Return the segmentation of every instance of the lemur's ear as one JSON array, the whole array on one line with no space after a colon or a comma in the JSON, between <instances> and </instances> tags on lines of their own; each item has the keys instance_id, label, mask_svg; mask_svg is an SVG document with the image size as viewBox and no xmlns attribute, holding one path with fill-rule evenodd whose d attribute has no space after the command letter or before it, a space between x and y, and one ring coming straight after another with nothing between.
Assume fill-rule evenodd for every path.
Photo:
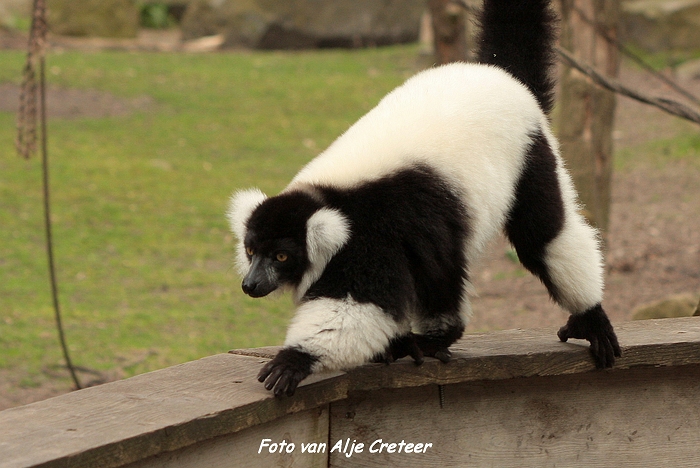
<instances>
[{"instance_id":1,"label":"lemur's ear","mask_svg":"<svg viewBox=\"0 0 700 468\"><path fill-rule=\"evenodd\" d=\"M244 242L247 228L247 223L254 210L268 197L258 189L249 189L236 192L232 195L227 213L227 217L229 221L231 229L237 238L236 266L239 272L242 276L246 275L250 266L250 263L246 254Z\"/></svg>"},{"instance_id":2,"label":"lemur's ear","mask_svg":"<svg viewBox=\"0 0 700 468\"><path fill-rule=\"evenodd\" d=\"M318 268L323 268L330 260L345 244L349 238L350 234L350 228L348 220L337 210L326 208L321 208L308 219L307 224L307 252L309 260L312 266Z\"/></svg>"},{"instance_id":3,"label":"lemur's ear","mask_svg":"<svg viewBox=\"0 0 700 468\"><path fill-rule=\"evenodd\" d=\"M256 188L235 192L231 197L227 214L231 229L241 241L245 237L246 229L246 225L252 213L267 197L263 192Z\"/></svg>"}]
</instances>

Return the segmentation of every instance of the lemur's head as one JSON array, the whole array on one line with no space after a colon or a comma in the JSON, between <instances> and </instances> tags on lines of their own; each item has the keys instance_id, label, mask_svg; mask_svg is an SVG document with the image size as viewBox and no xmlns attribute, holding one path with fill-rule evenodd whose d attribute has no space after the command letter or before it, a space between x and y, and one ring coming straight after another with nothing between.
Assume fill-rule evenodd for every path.
<instances>
[{"instance_id":1,"label":"lemur's head","mask_svg":"<svg viewBox=\"0 0 700 468\"><path fill-rule=\"evenodd\" d=\"M238 239L237 265L243 277L242 290L252 297L263 297L283 286L290 286L302 294L319 278L328 262L349 239L349 226L347 220L339 211L325 207L322 203L309 194L301 192L288 192L269 198L256 188L238 192L232 197L228 215L232 229Z\"/></svg>"}]
</instances>

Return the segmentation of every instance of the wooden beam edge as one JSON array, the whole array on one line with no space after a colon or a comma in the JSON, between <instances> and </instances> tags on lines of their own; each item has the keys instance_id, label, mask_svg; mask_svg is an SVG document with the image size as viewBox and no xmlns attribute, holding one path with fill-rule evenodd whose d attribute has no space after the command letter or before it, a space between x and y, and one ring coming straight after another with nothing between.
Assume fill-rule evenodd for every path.
<instances>
[{"instance_id":1,"label":"wooden beam edge","mask_svg":"<svg viewBox=\"0 0 700 468\"><path fill-rule=\"evenodd\" d=\"M346 380L349 391L357 391L421 386L431 384L449 384L480 380L496 380L523 377L564 375L597 371L589 354L589 343L583 340L571 340L566 343L560 342L554 329L516 329L466 335L452 346L453 358L447 365L428 357L422 366L415 366L410 358L405 358L389 365L381 364L369 364L342 374L327 377L337 381ZM610 372L644 366L656 367L700 364L700 317L680 318L626 322L616 325L623 356L617 359L615 366L602 372ZM231 350L231 354L272 359L282 347L276 346L261 348ZM322 376L315 377L320 381L326 379Z\"/></svg>"},{"instance_id":2,"label":"wooden beam edge","mask_svg":"<svg viewBox=\"0 0 700 468\"><path fill-rule=\"evenodd\" d=\"M146 459L156 455L180 449L218 437L229 435L239 431L275 420L289 414L320 407L330 402L345 399L348 393L336 381L320 382L312 392L303 392L298 398L282 400L270 397L251 403L226 409L216 413L203 415L180 424L168 425L127 438L67 454L55 459L37 463L16 465L0 463L0 468L28 467L45 468L88 468L99 467L104 468L119 467Z\"/></svg>"}]
</instances>

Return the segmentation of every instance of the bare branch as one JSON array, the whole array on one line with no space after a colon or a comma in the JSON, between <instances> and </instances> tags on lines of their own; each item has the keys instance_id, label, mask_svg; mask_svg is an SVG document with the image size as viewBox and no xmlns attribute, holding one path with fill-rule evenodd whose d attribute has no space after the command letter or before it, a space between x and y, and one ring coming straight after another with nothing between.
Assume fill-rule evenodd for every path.
<instances>
[{"instance_id":1,"label":"bare branch","mask_svg":"<svg viewBox=\"0 0 700 468\"><path fill-rule=\"evenodd\" d=\"M696 123L700 124L700 112L686 105L673 100L659 97L650 96L631 89L622 84L617 80L604 76L588 65L580 62L567 51L557 46L557 51L562 61L566 64L576 69L592 79L597 85L609 90L626 96L636 100L656 107L663 110L668 113Z\"/></svg>"}]
</instances>

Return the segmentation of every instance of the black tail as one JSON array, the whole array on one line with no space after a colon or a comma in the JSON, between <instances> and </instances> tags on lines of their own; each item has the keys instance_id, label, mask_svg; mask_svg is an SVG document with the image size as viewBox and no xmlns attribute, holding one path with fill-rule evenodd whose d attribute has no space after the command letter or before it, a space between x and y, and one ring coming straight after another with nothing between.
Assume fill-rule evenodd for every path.
<instances>
[{"instance_id":1,"label":"black tail","mask_svg":"<svg viewBox=\"0 0 700 468\"><path fill-rule=\"evenodd\" d=\"M554 99L554 80L551 75L555 57L553 48L556 32L556 17L550 6L550 0L485 0L480 19L482 29L478 41L479 48L477 57L480 63L495 65L505 70L522 82L532 91L545 113L549 114L552 108Z\"/></svg>"}]
</instances>

